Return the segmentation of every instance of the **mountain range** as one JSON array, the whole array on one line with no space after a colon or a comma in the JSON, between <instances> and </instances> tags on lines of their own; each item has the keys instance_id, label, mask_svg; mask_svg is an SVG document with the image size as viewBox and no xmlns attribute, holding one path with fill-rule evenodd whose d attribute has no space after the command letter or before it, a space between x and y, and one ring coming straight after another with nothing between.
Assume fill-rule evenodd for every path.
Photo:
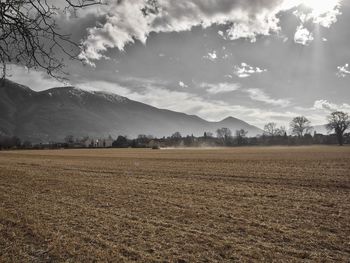
<instances>
[{"instance_id":1,"label":"mountain range","mask_svg":"<svg viewBox=\"0 0 350 263\"><path fill-rule=\"evenodd\" d=\"M225 127L233 131L244 128L248 132L248 136L255 136L264 132L260 129L236 118L229 117L217 122L209 122L197 116L161 109L110 93L84 90L71 87L64 87L48 89L44 91L37 92L27 87L6 79L0 81L0 134L15 135L21 138L35 142L62 141L66 135L100 137L124 135L133 138L140 134L152 135L158 137L168 136L177 131L184 135L191 135L200 136L207 132L215 133L217 129Z\"/></svg>"}]
</instances>

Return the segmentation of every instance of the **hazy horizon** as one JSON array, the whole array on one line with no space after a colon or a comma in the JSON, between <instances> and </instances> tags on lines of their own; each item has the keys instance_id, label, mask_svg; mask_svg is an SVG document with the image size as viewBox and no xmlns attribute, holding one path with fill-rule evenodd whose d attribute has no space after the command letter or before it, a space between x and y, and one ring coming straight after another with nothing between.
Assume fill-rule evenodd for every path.
<instances>
[{"instance_id":1,"label":"hazy horizon","mask_svg":"<svg viewBox=\"0 0 350 263\"><path fill-rule=\"evenodd\" d=\"M108 90L90 89L82 87L83 88L67 85L63 85L40 90L35 90L30 87L20 82L16 83L27 87L36 92L42 92L49 91L54 89L67 88L72 88L88 92L93 94L96 92L101 92L103 93L116 95L120 96L121 95L114 93L113 92L113 91ZM237 119L246 122L244 119L240 119L235 117L236 116L224 116L220 119L216 120L209 120L207 119L194 114L189 114L185 112L177 111L173 110L175 111L172 112L183 113L189 116L196 116L208 122L213 123L219 123L231 118ZM325 122L321 124L310 123L312 127L318 127L317 132L324 134L326 129L325 126ZM259 125L255 125L248 122L247 123L254 126L263 131L264 127L260 127ZM160 108L144 103L145 104L156 108L162 110L169 110L165 108ZM286 125L286 130L288 134L291 134L291 130ZM136 100L135 100L137 102L141 102ZM320 129L322 126L322 130Z\"/></svg>"}]
</instances>

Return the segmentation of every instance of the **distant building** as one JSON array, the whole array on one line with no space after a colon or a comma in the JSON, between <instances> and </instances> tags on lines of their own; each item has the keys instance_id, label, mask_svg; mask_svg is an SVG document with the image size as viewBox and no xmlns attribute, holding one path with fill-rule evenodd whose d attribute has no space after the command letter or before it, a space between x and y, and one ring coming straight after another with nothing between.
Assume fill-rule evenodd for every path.
<instances>
[{"instance_id":1,"label":"distant building","mask_svg":"<svg viewBox=\"0 0 350 263\"><path fill-rule=\"evenodd\" d=\"M87 148L92 147L93 147L94 143L94 140L88 137L87 137L81 140L81 142L82 146Z\"/></svg>"},{"instance_id":2,"label":"distant building","mask_svg":"<svg viewBox=\"0 0 350 263\"><path fill-rule=\"evenodd\" d=\"M107 138L97 138L99 139L94 138L86 137L80 141L80 143L81 147L90 148L107 148L112 147L112 146L114 139L110 136Z\"/></svg>"}]
</instances>

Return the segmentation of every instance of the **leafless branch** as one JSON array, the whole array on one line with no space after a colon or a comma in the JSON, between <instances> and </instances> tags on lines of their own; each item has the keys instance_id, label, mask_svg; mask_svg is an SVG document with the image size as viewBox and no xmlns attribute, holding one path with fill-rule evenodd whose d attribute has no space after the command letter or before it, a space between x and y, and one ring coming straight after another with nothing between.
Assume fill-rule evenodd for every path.
<instances>
[{"instance_id":1,"label":"leafless branch","mask_svg":"<svg viewBox=\"0 0 350 263\"><path fill-rule=\"evenodd\" d=\"M63 69L64 65L63 60L58 54L65 54L70 59L78 59L78 55L80 51L79 44L72 41L69 35L62 33L56 22L56 18L60 11L66 12L69 11L75 12L79 9L96 5L102 4L101 0L60 0L65 2L65 8L63 10L56 6L54 1L44 0L0 0L0 63L2 66L2 78L6 77L6 64L11 63L16 63L21 64L29 68L37 68L44 69L49 75L59 79L66 79L61 76L66 74Z\"/></svg>"}]
</instances>

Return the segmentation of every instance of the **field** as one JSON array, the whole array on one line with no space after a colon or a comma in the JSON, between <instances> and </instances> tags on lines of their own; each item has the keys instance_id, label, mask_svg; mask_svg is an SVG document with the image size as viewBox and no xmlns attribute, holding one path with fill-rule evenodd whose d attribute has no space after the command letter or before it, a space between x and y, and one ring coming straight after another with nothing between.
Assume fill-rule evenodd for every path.
<instances>
[{"instance_id":1,"label":"field","mask_svg":"<svg viewBox=\"0 0 350 263\"><path fill-rule=\"evenodd\" d=\"M0 262L185 262L350 262L350 147L262 147L258 148L145 150L127 149L24 151L0 152Z\"/></svg>"}]
</instances>

